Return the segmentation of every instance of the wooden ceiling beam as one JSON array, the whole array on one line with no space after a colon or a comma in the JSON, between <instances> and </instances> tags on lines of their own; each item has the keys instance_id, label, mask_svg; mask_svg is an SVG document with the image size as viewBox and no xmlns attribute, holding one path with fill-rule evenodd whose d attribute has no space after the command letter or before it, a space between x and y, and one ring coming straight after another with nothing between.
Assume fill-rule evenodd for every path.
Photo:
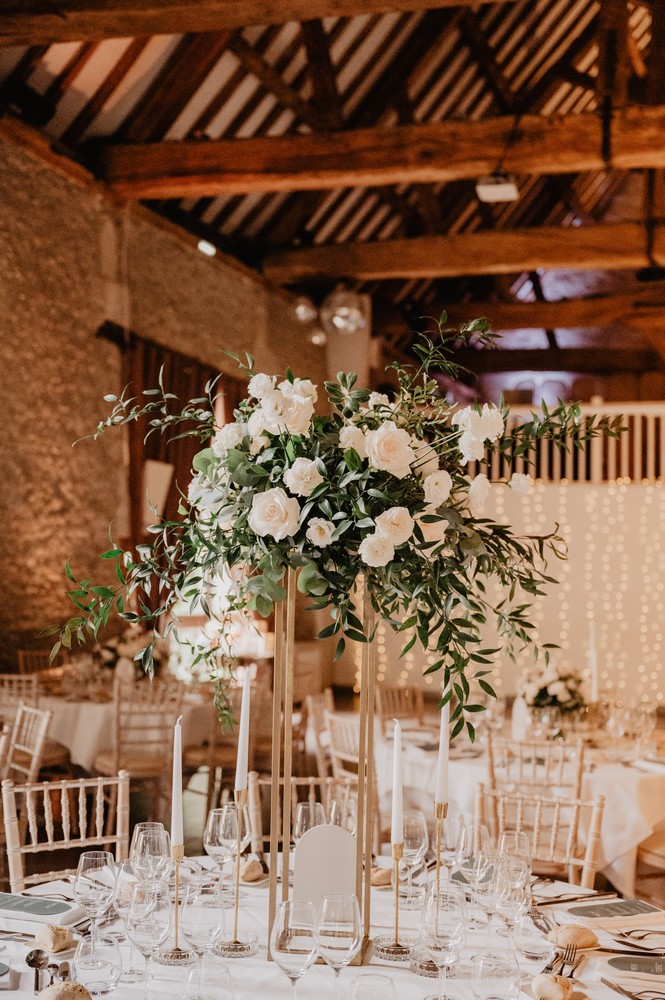
<instances>
[{"instance_id":1,"label":"wooden ceiling beam","mask_svg":"<svg viewBox=\"0 0 665 1000\"><path fill-rule=\"evenodd\" d=\"M263 270L268 279L280 284L331 279L365 280L410 279L481 274L514 274L539 268L583 270L638 269L650 263L665 264L665 226L654 227L652 261L649 260L645 227L637 223L613 223L598 226L523 228L513 230L487 231L439 236L425 236L376 242L324 246L272 252L264 257Z\"/></svg>"},{"instance_id":2,"label":"wooden ceiling beam","mask_svg":"<svg viewBox=\"0 0 665 1000\"><path fill-rule=\"evenodd\" d=\"M476 7L479 0L362 0L273 0L136 0L58 0L57 5L51 0L0 0L0 45L29 45L143 35L212 32L254 25L278 24L295 21L403 11L419 11L435 7ZM512 0L491 0L491 2L512 2Z\"/></svg>"},{"instance_id":3,"label":"wooden ceiling beam","mask_svg":"<svg viewBox=\"0 0 665 1000\"><path fill-rule=\"evenodd\" d=\"M566 174L606 168L602 153L602 124L596 112L554 117L530 115L521 118L517 127L513 115L473 121L446 121L438 123L369 128L346 131L227 140L112 144L103 149L100 167L102 175L120 196L136 199L177 198L271 191L325 190L409 183L448 183L454 180L479 177L491 172L500 160L508 172L531 175ZM646 107L628 107L616 110L610 126L614 169L665 168L665 105Z\"/></svg>"},{"instance_id":4,"label":"wooden ceiling beam","mask_svg":"<svg viewBox=\"0 0 665 1000\"><path fill-rule=\"evenodd\" d=\"M597 348L572 348L568 349L467 350L454 353L454 361L478 375L519 371L556 371L583 373L600 375L626 372L639 373L662 370L664 362L656 351L635 351L624 349L612 350Z\"/></svg>"}]
</instances>

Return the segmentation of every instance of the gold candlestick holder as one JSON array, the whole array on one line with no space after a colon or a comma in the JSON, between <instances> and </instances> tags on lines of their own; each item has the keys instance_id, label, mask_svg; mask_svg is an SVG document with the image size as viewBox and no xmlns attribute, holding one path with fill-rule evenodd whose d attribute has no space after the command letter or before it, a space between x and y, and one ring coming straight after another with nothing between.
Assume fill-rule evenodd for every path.
<instances>
[{"instance_id":1,"label":"gold candlestick holder","mask_svg":"<svg viewBox=\"0 0 665 1000\"><path fill-rule=\"evenodd\" d=\"M215 953L226 958L246 958L256 953L258 949L258 940L255 934L249 933L241 937L238 930L240 887L240 871L244 813L247 804L248 794L247 789L235 789L234 794L237 816L237 831L236 854L234 915L232 936L225 935L215 949Z\"/></svg>"},{"instance_id":2,"label":"gold candlestick holder","mask_svg":"<svg viewBox=\"0 0 665 1000\"><path fill-rule=\"evenodd\" d=\"M404 853L404 843L392 843L392 854L394 865L394 889L395 899L394 904L395 910L394 919L395 923L393 935L383 935L375 939L373 943L375 954L386 961L397 962L405 962L409 960L415 945L415 941L409 938L400 940L399 929L399 865Z\"/></svg>"},{"instance_id":3,"label":"gold candlestick holder","mask_svg":"<svg viewBox=\"0 0 665 1000\"><path fill-rule=\"evenodd\" d=\"M436 862L435 879L437 884L440 884L441 855L442 825L447 816L448 810L448 802L442 803L434 802L434 812L436 836Z\"/></svg>"},{"instance_id":4,"label":"gold candlestick holder","mask_svg":"<svg viewBox=\"0 0 665 1000\"><path fill-rule=\"evenodd\" d=\"M180 948L180 926L179 907L180 885L180 867L184 859L185 854L184 845L171 845L171 856L174 868L174 947L161 953L159 959L163 964L178 965L190 964L196 959L194 954L190 949Z\"/></svg>"}]
</instances>

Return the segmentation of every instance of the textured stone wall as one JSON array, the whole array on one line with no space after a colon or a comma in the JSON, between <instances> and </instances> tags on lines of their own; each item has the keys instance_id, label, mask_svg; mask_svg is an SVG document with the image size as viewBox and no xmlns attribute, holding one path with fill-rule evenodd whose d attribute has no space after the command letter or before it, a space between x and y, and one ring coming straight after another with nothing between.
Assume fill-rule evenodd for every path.
<instances>
[{"instance_id":1,"label":"textured stone wall","mask_svg":"<svg viewBox=\"0 0 665 1000\"><path fill-rule=\"evenodd\" d=\"M64 563L68 558L78 574L100 575L99 553L106 545L108 523L119 518L126 502L126 479L122 433L72 447L74 441L90 432L104 412L103 394L120 389L119 349L95 337L95 332L106 319L115 319L109 276L108 227L118 229L122 215L98 193L60 174L31 151L0 136L0 363L2 432L0 436L0 669L12 666L18 644L31 642L39 629L70 614L71 607L65 597ZM287 364L319 380L324 378L323 352L304 343L286 299L240 269L206 257L171 233L132 213L125 215L125 276L129 291L129 319L135 332L232 372L232 362L220 355L221 348L252 351L260 368L279 371Z\"/></svg>"}]
</instances>

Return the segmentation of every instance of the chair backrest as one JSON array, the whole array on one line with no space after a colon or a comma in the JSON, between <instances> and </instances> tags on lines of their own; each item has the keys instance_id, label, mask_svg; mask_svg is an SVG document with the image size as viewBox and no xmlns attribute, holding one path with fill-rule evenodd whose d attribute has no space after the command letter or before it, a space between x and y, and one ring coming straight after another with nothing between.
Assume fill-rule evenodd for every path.
<instances>
[{"instance_id":1,"label":"chair backrest","mask_svg":"<svg viewBox=\"0 0 665 1000\"><path fill-rule=\"evenodd\" d=\"M44 743L52 715L52 712L21 704L17 711L2 771L2 777L22 784L35 781L39 773Z\"/></svg>"},{"instance_id":2,"label":"chair backrest","mask_svg":"<svg viewBox=\"0 0 665 1000\"><path fill-rule=\"evenodd\" d=\"M181 713L183 691L180 682L165 682L147 679L128 683L116 678L114 684L114 731L113 735L114 771L119 771L123 756L137 754L145 757L155 755L164 756L165 760L170 760L175 722Z\"/></svg>"},{"instance_id":3,"label":"chair backrest","mask_svg":"<svg viewBox=\"0 0 665 1000\"><path fill-rule=\"evenodd\" d=\"M6 726L13 726L19 705L23 704L38 708L39 690L39 680L36 674L14 674L0 674L0 718Z\"/></svg>"},{"instance_id":4,"label":"chair backrest","mask_svg":"<svg viewBox=\"0 0 665 1000\"><path fill-rule=\"evenodd\" d=\"M320 778L328 777L330 770L329 736L325 716L326 711L334 714L335 710L334 698L332 690L329 686L324 691L317 694L309 694L306 698L306 707L308 719L308 724L314 736L314 748L318 774Z\"/></svg>"},{"instance_id":5,"label":"chair backrest","mask_svg":"<svg viewBox=\"0 0 665 1000\"><path fill-rule=\"evenodd\" d=\"M360 730L359 718L351 716L341 716L337 713L325 710L324 715L326 727L329 735L329 747L333 776L339 778L348 777L357 779L358 773Z\"/></svg>"},{"instance_id":6,"label":"chair backrest","mask_svg":"<svg viewBox=\"0 0 665 1000\"><path fill-rule=\"evenodd\" d=\"M292 777L290 781L291 821L291 828L293 828L298 802L321 802L328 819L334 801L340 813L339 823L346 828L354 824L356 813L358 782L355 778L312 777ZM258 773L253 771L248 774L248 803L251 833L251 848L253 852L263 851L270 840L269 821L264 829L264 817L268 820L271 782L271 777L260 777ZM278 828L282 830L282 819L280 814ZM280 777L280 787L284 786L284 779Z\"/></svg>"},{"instance_id":7,"label":"chair backrest","mask_svg":"<svg viewBox=\"0 0 665 1000\"><path fill-rule=\"evenodd\" d=\"M58 665L64 662L62 654L58 654L51 663L50 660L50 649L20 649L18 652L18 668L19 674L29 674L48 669L54 665Z\"/></svg>"},{"instance_id":8,"label":"chair backrest","mask_svg":"<svg viewBox=\"0 0 665 1000\"><path fill-rule=\"evenodd\" d=\"M308 695L318 694L321 690L322 684L320 659L305 652L296 651L293 675L293 704L297 707L303 705Z\"/></svg>"},{"instance_id":9,"label":"chair backrest","mask_svg":"<svg viewBox=\"0 0 665 1000\"><path fill-rule=\"evenodd\" d=\"M127 859L129 839L129 774L122 770L115 778L88 778L16 785L10 779L2 782L2 796L10 885L11 892L20 892L27 886L71 874L72 869L25 876L25 855L65 850L69 851L95 847L109 851L114 844L116 861Z\"/></svg>"},{"instance_id":10,"label":"chair backrest","mask_svg":"<svg viewBox=\"0 0 665 1000\"><path fill-rule=\"evenodd\" d=\"M502 788L511 791L530 791L549 796L563 796L569 794L577 798L581 793L584 762L584 746L581 740L571 744L559 742L528 740L516 740L494 736L489 732L487 741L488 783L490 789Z\"/></svg>"},{"instance_id":11,"label":"chair backrest","mask_svg":"<svg viewBox=\"0 0 665 1000\"><path fill-rule=\"evenodd\" d=\"M422 725L424 721L424 699L422 690L414 687L392 687L377 685L375 695L376 710L380 720L383 733L393 719L402 720L412 720Z\"/></svg>"},{"instance_id":12,"label":"chair backrest","mask_svg":"<svg viewBox=\"0 0 665 1000\"><path fill-rule=\"evenodd\" d=\"M590 802L576 797L558 797L538 795L532 792L519 792L500 789L487 789L481 782L477 789L475 807L475 823L487 825L494 840L498 841L504 831L525 832L529 838L533 862L565 867L568 871L569 880L586 888L593 888L600 846L600 834L605 799L599 795Z\"/></svg>"}]
</instances>

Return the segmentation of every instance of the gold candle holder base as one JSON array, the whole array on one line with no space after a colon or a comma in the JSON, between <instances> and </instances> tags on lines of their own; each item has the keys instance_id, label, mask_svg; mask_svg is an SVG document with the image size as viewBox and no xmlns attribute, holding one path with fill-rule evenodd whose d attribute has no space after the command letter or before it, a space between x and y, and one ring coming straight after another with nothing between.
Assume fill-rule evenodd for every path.
<instances>
[{"instance_id":1,"label":"gold candle holder base","mask_svg":"<svg viewBox=\"0 0 665 1000\"><path fill-rule=\"evenodd\" d=\"M447 818L448 808L448 802L442 803L434 802L434 813L436 832L436 865L435 880L438 885L440 883L441 863L441 850L442 828L443 821Z\"/></svg>"},{"instance_id":2,"label":"gold candle holder base","mask_svg":"<svg viewBox=\"0 0 665 1000\"><path fill-rule=\"evenodd\" d=\"M174 866L175 877L174 900L174 947L159 954L158 960L160 964L175 965L192 965L196 960L196 956L190 949L184 949L179 946L179 902L180 880L180 866L185 857L184 845L171 845L171 855Z\"/></svg>"}]
</instances>

